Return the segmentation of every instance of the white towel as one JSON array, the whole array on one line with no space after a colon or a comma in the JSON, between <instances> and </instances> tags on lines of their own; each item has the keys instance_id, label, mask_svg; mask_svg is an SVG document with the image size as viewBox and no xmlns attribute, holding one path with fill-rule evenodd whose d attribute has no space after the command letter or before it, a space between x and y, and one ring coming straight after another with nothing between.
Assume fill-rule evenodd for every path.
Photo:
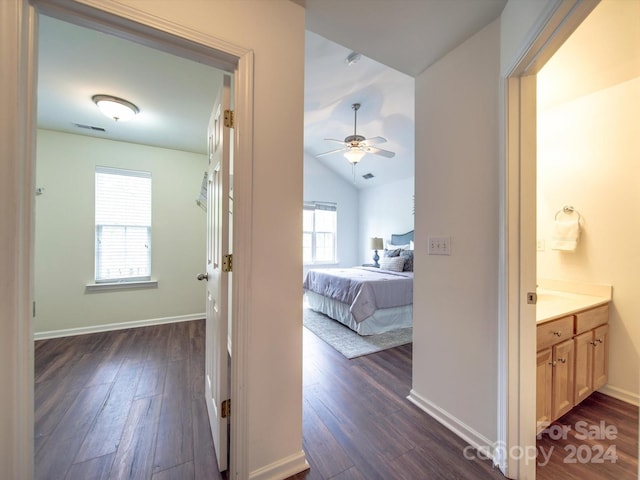
<instances>
[{"instance_id":1,"label":"white towel","mask_svg":"<svg viewBox=\"0 0 640 480\"><path fill-rule=\"evenodd\" d=\"M556 219L551 240L551 248L554 250L573 252L576 250L577 245L580 235L580 227L579 216L574 216L577 218L567 217Z\"/></svg>"}]
</instances>

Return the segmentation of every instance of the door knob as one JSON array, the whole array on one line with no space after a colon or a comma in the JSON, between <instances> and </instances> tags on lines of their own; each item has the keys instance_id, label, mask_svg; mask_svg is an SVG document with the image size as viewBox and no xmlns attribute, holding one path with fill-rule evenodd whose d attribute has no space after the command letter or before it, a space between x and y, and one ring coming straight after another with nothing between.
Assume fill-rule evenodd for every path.
<instances>
[{"instance_id":1,"label":"door knob","mask_svg":"<svg viewBox=\"0 0 640 480\"><path fill-rule=\"evenodd\" d=\"M198 273L197 279L201 281L204 280L208 280L208 275L207 273L201 274L203 273L199 274Z\"/></svg>"}]
</instances>

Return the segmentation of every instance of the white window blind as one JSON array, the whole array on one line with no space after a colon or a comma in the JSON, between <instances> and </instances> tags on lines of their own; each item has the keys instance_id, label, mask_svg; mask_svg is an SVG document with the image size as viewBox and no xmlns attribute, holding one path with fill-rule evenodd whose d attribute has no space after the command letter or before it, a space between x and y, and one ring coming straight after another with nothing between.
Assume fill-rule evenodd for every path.
<instances>
[{"instance_id":1,"label":"white window blind","mask_svg":"<svg viewBox=\"0 0 640 480\"><path fill-rule=\"evenodd\" d=\"M97 166L95 176L95 282L125 282L150 280L151 272L151 173Z\"/></svg>"},{"instance_id":2,"label":"white window blind","mask_svg":"<svg viewBox=\"0 0 640 480\"><path fill-rule=\"evenodd\" d=\"M335 203L317 202L309 202L304 204L303 217L303 263L307 264L320 263L337 263L336 247L337 227L337 207Z\"/></svg>"}]
</instances>

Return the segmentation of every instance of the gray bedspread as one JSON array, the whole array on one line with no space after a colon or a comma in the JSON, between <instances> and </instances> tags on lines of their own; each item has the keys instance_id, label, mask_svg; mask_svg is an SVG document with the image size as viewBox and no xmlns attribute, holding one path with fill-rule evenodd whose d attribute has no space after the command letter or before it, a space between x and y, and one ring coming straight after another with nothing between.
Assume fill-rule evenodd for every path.
<instances>
[{"instance_id":1,"label":"gray bedspread","mask_svg":"<svg viewBox=\"0 0 640 480\"><path fill-rule=\"evenodd\" d=\"M374 313L376 309L396 307L413 304L413 272L394 272L368 267L354 267L352 268L320 269L312 269L307 272L303 285L305 289L350 305L350 311L356 321L361 322Z\"/></svg>"}]
</instances>

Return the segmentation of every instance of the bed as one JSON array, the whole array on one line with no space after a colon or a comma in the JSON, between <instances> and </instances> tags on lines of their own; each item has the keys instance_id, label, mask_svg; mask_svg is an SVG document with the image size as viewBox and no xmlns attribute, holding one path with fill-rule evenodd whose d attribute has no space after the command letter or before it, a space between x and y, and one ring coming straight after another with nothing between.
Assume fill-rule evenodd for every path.
<instances>
[{"instance_id":1,"label":"bed","mask_svg":"<svg viewBox=\"0 0 640 480\"><path fill-rule=\"evenodd\" d=\"M303 285L307 306L314 311L320 312L345 325L361 335L374 335L412 326L413 314L413 231L402 234L393 234L382 254L380 266L394 269L366 267L310 269L306 274Z\"/></svg>"}]
</instances>

